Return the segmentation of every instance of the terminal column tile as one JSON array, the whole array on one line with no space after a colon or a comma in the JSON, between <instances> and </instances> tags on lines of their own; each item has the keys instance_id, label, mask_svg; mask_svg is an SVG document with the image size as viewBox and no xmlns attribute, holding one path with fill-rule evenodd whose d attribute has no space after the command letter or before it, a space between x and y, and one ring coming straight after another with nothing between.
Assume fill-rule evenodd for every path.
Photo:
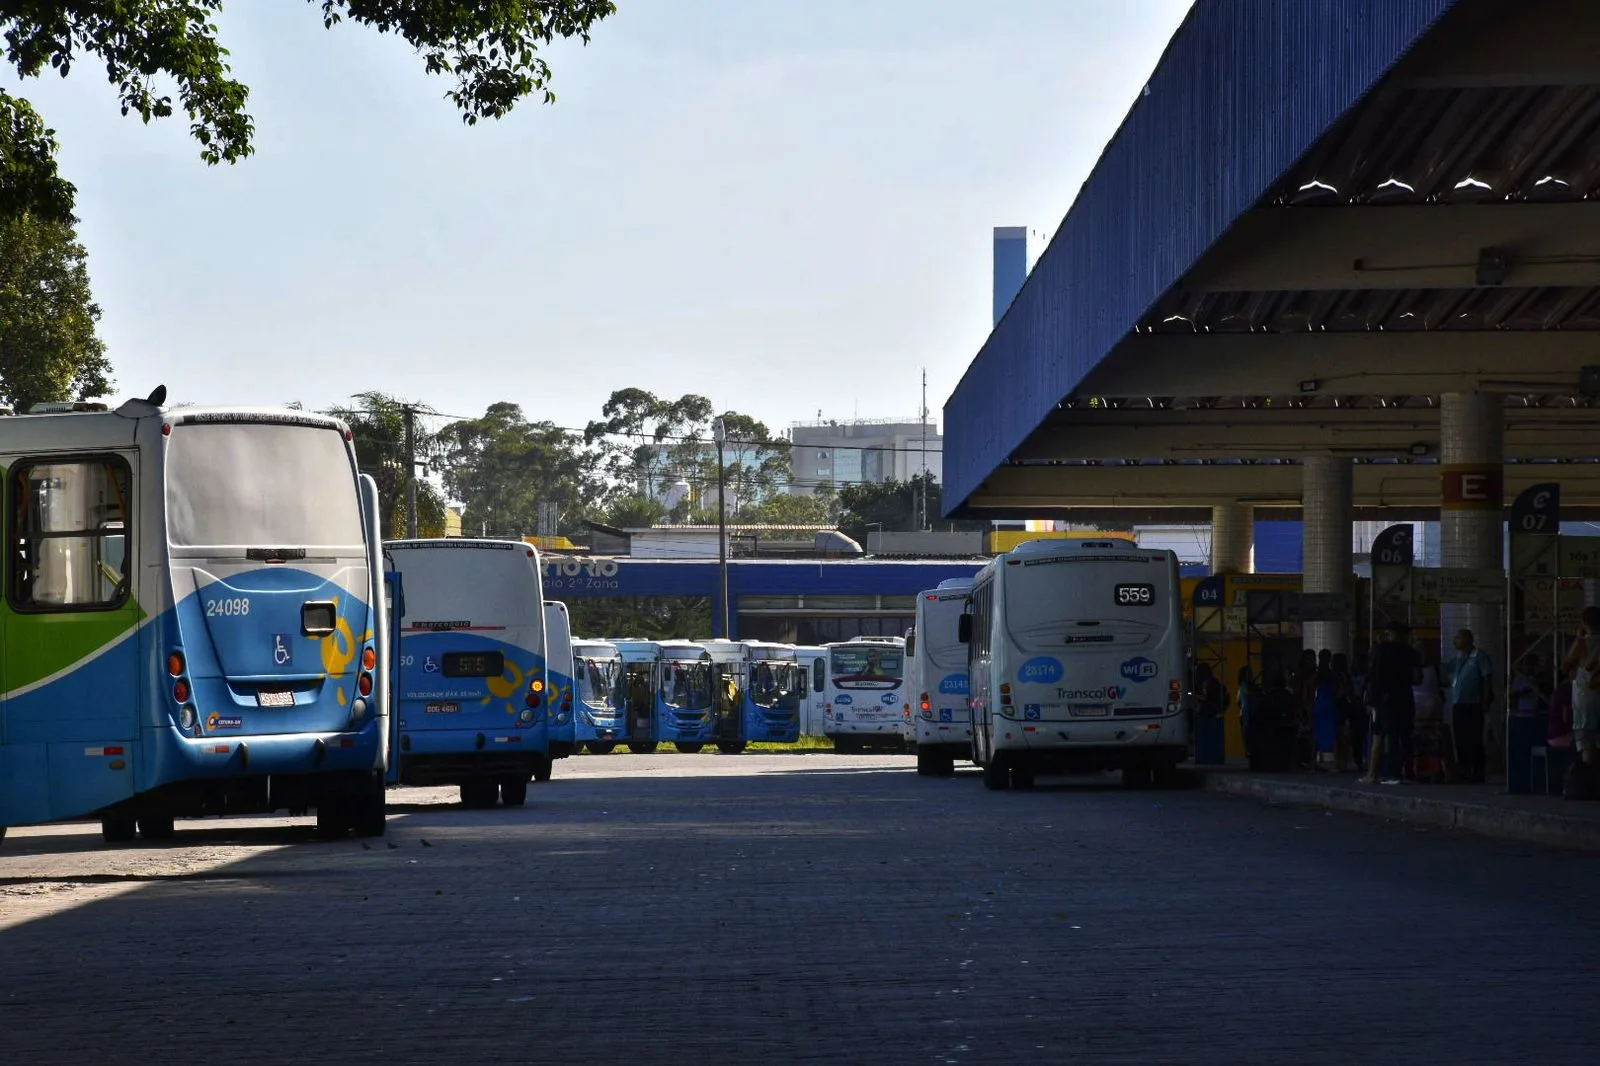
<instances>
[{"instance_id":1,"label":"terminal column tile","mask_svg":"<svg viewBox=\"0 0 1600 1066\"><path fill-rule=\"evenodd\" d=\"M1503 570L1504 440L1504 407L1502 398L1494 394L1450 393L1441 396L1440 449L1442 483L1440 521L1442 567ZM1453 636L1460 628L1472 629L1477 646L1489 655L1503 693L1506 671L1503 623L1499 606L1476 604L1446 604L1441 607L1441 655L1450 656ZM1491 724L1499 719L1490 714Z\"/></svg>"},{"instance_id":2,"label":"terminal column tile","mask_svg":"<svg viewBox=\"0 0 1600 1066\"><path fill-rule=\"evenodd\" d=\"M1353 464L1351 458L1326 455L1307 455L1302 461L1302 512L1303 560L1302 593L1349 593L1353 572ZM1336 654L1351 652L1350 624L1347 620L1308 622L1302 624L1303 647L1317 651L1325 648Z\"/></svg>"},{"instance_id":3,"label":"terminal column tile","mask_svg":"<svg viewBox=\"0 0 1600 1066\"><path fill-rule=\"evenodd\" d=\"M1253 560L1254 508L1248 504L1230 502L1212 506L1212 518L1210 560L1212 574L1247 574L1253 572Z\"/></svg>"}]
</instances>

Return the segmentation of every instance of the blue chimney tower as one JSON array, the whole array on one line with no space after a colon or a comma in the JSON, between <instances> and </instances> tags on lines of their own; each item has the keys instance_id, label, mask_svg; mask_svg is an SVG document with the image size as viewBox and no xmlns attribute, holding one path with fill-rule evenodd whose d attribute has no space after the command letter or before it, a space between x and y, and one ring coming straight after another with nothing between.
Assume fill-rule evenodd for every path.
<instances>
[{"instance_id":1,"label":"blue chimney tower","mask_svg":"<svg viewBox=\"0 0 1600 1066\"><path fill-rule=\"evenodd\" d=\"M1024 283L1028 272L1028 237L1026 227L995 227L993 233L993 323L997 325Z\"/></svg>"}]
</instances>

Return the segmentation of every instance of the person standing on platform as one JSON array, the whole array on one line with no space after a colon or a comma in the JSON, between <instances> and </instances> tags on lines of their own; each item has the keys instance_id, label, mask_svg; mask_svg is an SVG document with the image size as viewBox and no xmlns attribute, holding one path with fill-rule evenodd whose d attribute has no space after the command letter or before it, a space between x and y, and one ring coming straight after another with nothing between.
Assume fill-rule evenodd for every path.
<instances>
[{"instance_id":1,"label":"person standing on platform","mask_svg":"<svg viewBox=\"0 0 1600 1066\"><path fill-rule=\"evenodd\" d=\"M1596 798L1595 784L1600 770L1600 607L1590 606L1583 609L1581 632L1563 660L1563 669L1572 671L1572 718L1574 745L1579 753L1580 766L1574 768L1578 774L1573 787L1567 792L1574 797Z\"/></svg>"},{"instance_id":2,"label":"person standing on platform","mask_svg":"<svg viewBox=\"0 0 1600 1066\"><path fill-rule=\"evenodd\" d=\"M1408 642L1409 627L1397 620L1387 627L1384 640L1375 647L1368 674L1367 703L1373 710L1373 737L1366 783L1398 784L1408 770L1411 754L1415 714L1414 687L1421 679L1420 661L1416 651ZM1386 763L1393 775L1381 775L1380 770Z\"/></svg>"},{"instance_id":3,"label":"person standing on platform","mask_svg":"<svg viewBox=\"0 0 1600 1066\"><path fill-rule=\"evenodd\" d=\"M1494 700L1492 663L1486 653L1476 647L1473 631L1463 628L1456 633L1453 642L1456 654L1448 663L1453 709L1453 727L1457 765L1464 781L1470 783L1482 783L1486 780L1487 756L1484 737L1486 715Z\"/></svg>"}]
</instances>

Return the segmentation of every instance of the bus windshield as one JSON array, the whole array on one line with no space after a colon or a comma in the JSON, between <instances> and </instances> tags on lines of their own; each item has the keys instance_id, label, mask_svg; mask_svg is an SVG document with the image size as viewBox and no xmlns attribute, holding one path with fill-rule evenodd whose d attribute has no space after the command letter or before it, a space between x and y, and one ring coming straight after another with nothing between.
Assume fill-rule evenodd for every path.
<instances>
[{"instance_id":1,"label":"bus windshield","mask_svg":"<svg viewBox=\"0 0 1600 1066\"><path fill-rule=\"evenodd\" d=\"M830 670L835 686L842 688L898 688L903 678L903 654L898 647L847 646L832 649L830 657Z\"/></svg>"},{"instance_id":2,"label":"bus windshield","mask_svg":"<svg viewBox=\"0 0 1600 1066\"><path fill-rule=\"evenodd\" d=\"M796 709L799 701L798 685L799 671L794 662L772 662L760 662L752 668L748 693L752 702L759 707L767 709Z\"/></svg>"},{"instance_id":3,"label":"bus windshield","mask_svg":"<svg viewBox=\"0 0 1600 1066\"><path fill-rule=\"evenodd\" d=\"M168 441L166 460L167 523L169 543L178 547L264 546L350 549L359 554L364 535L354 467L344 437L333 427L259 422L176 424Z\"/></svg>"},{"instance_id":4,"label":"bus windshield","mask_svg":"<svg viewBox=\"0 0 1600 1066\"><path fill-rule=\"evenodd\" d=\"M662 672L661 695L664 702L672 708L693 710L711 707L711 665L706 662L664 662Z\"/></svg>"},{"instance_id":5,"label":"bus windshield","mask_svg":"<svg viewBox=\"0 0 1600 1066\"><path fill-rule=\"evenodd\" d=\"M621 694L618 690L621 682L621 663L616 660L579 659L575 661L580 700L587 705L599 709L609 709L612 699L621 702Z\"/></svg>"},{"instance_id":6,"label":"bus windshield","mask_svg":"<svg viewBox=\"0 0 1600 1066\"><path fill-rule=\"evenodd\" d=\"M1168 570L1159 557L1126 555L1113 557L1091 556L1030 560L1010 573L1006 594L1006 626L1017 646L1028 649L1061 648L1091 650L1109 643L1126 644L1130 638L1141 641L1165 632L1169 625L1171 605Z\"/></svg>"}]
</instances>

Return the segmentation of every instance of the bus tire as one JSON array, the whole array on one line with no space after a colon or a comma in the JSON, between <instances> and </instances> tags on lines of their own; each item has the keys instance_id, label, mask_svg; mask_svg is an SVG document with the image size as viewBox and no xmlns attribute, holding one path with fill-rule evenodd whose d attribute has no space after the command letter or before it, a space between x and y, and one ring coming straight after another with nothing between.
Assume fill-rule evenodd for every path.
<instances>
[{"instance_id":1,"label":"bus tire","mask_svg":"<svg viewBox=\"0 0 1600 1066\"><path fill-rule=\"evenodd\" d=\"M469 809L486 809L495 806L499 797L498 780L491 779L473 779L460 784L460 799L463 806Z\"/></svg>"},{"instance_id":2,"label":"bus tire","mask_svg":"<svg viewBox=\"0 0 1600 1066\"><path fill-rule=\"evenodd\" d=\"M171 816L148 816L137 819L139 836L146 841L169 841L175 836L175 822Z\"/></svg>"},{"instance_id":3,"label":"bus tire","mask_svg":"<svg viewBox=\"0 0 1600 1066\"><path fill-rule=\"evenodd\" d=\"M7 831L8 827L4 826L0 826L0 842L4 841Z\"/></svg>"},{"instance_id":4,"label":"bus tire","mask_svg":"<svg viewBox=\"0 0 1600 1066\"><path fill-rule=\"evenodd\" d=\"M1138 767L1125 767L1121 770L1123 787L1131 789L1145 789L1152 786L1154 775L1152 769L1146 765Z\"/></svg>"},{"instance_id":5,"label":"bus tire","mask_svg":"<svg viewBox=\"0 0 1600 1066\"><path fill-rule=\"evenodd\" d=\"M742 740L736 741L721 741L717 742L718 751L722 754L731 755L740 754L745 750L746 742Z\"/></svg>"},{"instance_id":6,"label":"bus tire","mask_svg":"<svg viewBox=\"0 0 1600 1066\"><path fill-rule=\"evenodd\" d=\"M108 844L118 844L131 842L137 838L137 820L131 816L118 816L102 817L101 826L103 841Z\"/></svg>"},{"instance_id":7,"label":"bus tire","mask_svg":"<svg viewBox=\"0 0 1600 1066\"><path fill-rule=\"evenodd\" d=\"M835 736L833 740L834 751L839 754L851 754L860 749L855 738L846 736Z\"/></svg>"},{"instance_id":8,"label":"bus tire","mask_svg":"<svg viewBox=\"0 0 1600 1066\"><path fill-rule=\"evenodd\" d=\"M956 764L955 755L947 751L940 756L936 772L939 777L949 778L955 776Z\"/></svg>"},{"instance_id":9,"label":"bus tire","mask_svg":"<svg viewBox=\"0 0 1600 1066\"><path fill-rule=\"evenodd\" d=\"M652 754L656 752L659 742L653 741L630 742L627 745L631 753L635 754L646 755Z\"/></svg>"},{"instance_id":10,"label":"bus tire","mask_svg":"<svg viewBox=\"0 0 1600 1066\"><path fill-rule=\"evenodd\" d=\"M1179 788L1182 783L1182 776L1176 764L1164 762L1155 767L1153 771L1153 783L1156 788L1166 790Z\"/></svg>"},{"instance_id":11,"label":"bus tire","mask_svg":"<svg viewBox=\"0 0 1600 1066\"><path fill-rule=\"evenodd\" d=\"M1035 771L1033 767L1017 762L1011 767L1010 776L1011 787L1015 790L1030 790L1034 788L1035 782Z\"/></svg>"},{"instance_id":12,"label":"bus tire","mask_svg":"<svg viewBox=\"0 0 1600 1066\"><path fill-rule=\"evenodd\" d=\"M1010 787L1011 779L1009 760L998 754L994 754L983 768L983 781L986 789L993 791L1001 791L1006 790Z\"/></svg>"},{"instance_id":13,"label":"bus tire","mask_svg":"<svg viewBox=\"0 0 1600 1066\"><path fill-rule=\"evenodd\" d=\"M919 745L916 750L917 764L916 769L918 776L936 776L938 769L938 761L933 751Z\"/></svg>"},{"instance_id":14,"label":"bus tire","mask_svg":"<svg viewBox=\"0 0 1600 1066\"><path fill-rule=\"evenodd\" d=\"M585 741L585 747L588 753L592 755L608 755L613 753L617 745L615 741Z\"/></svg>"},{"instance_id":15,"label":"bus tire","mask_svg":"<svg viewBox=\"0 0 1600 1066\"><path fill-rule=\"evenodd\" d=\"M550 781L552 774L552 761L548 758L542 758L535 765L532 776L534 781L542 783Z\"/></svg>"},{"instance_id":16,"label":"bus tire","mask_svg":"<svg viewBox=\"0 0 1600 1066\"><path fill-rule=\"evenodd\" d=\"M347 810L347 816L351 827L357 837L380 837L386 833L387 813L386 809L387 795L385 784L381 778L377 778L358 799L353 800Z\"/></svg>"},{"instance_id":17,"label":"bus tire","mask_svg":"<svg viewBox=\"0 0 1600 1066\"><path fill-rule=\"evenodd\" d=\"M529 783L526 778L518 777L505 777L499 781L499 795L501 803L508 807L520 807L525 805L527 798Z\"/></svg>"},{"instance_id":18,"label":"bus tire","mask_svg":"<svg viewBox=\"0 0 1600 1066\"><path fill-rule=\"evenodd\" d=\"M699 753L704 749L704 744L700 742L695 742L679 741L674 744L677 751L682 754L694 755Z\"/></svg>"}]
</instances>

